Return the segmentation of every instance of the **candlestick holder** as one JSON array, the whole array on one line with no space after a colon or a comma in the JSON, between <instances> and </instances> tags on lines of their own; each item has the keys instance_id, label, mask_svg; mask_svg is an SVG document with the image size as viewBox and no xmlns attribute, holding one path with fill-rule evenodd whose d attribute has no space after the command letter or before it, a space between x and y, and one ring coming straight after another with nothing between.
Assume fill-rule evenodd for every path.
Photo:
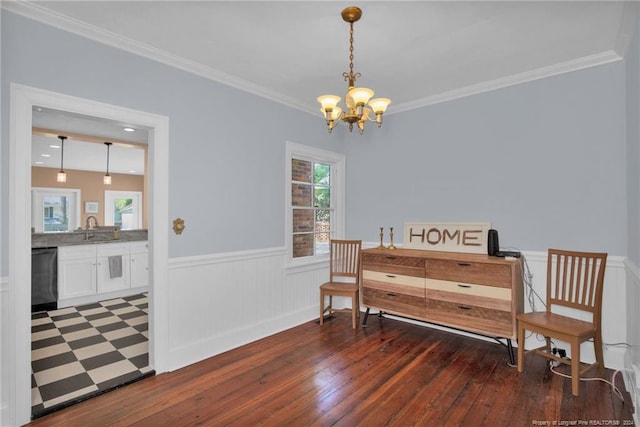
<instances>
[{"instance_id":1,"label":"candlestick holder","mask_svg":"<svg viewBox=\"0 0 640 427\"><path fill-rule=\"evenodd\" d=\"M383 238L384 234L383 229L384 231L384 227L380 227L380 233L379 235L380 239L380 243L377 249L385 249L385 247L383 243Z\"/></svg>"},{"instance_id":2,"label":"candlestick holder","mask_svg":"<svg viewBox=\"0 0 640 427\"><path fill-rule=\"evenodd\" d=\"M393 243L393 237L394 235L393 231L393 227L390 227L390 243L388 247L388 249L392 250L396 249L396 248Z\"/></svg>"}]
</instances>

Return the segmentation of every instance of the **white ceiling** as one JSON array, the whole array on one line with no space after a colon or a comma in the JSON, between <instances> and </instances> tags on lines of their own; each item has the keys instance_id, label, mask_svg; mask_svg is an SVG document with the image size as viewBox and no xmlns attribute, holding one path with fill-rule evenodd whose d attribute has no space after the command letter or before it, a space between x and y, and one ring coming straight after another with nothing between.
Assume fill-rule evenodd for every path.
<instances>
[{"instance_id":1,"label":"white ceiling","mask_svg":"<svg viewBox=\"0 0 640 427\"><path fill-rule=\"evenodd\" d=\"M109 152L109 173L144 175L145 149L138 144L148 144L148 129L131 123L125 123L39 107L34 107L32 118L34 130L31 154L33 166L60 169L62 152L61 141L57 135L68 136L64 143L64 153L63 166L65 170L106 171L107 163L107 149L103 142L112 142ZM134 127L134 132L123 131L125 127ZM41 130L51 130L55 132L41 132ZM83 139L82 134L90 137Z\"/></svg>"},{"instance_id":2,"label":"white ceiling","mask_svg":"<svg viewBox=\"0 0 640 427\"><path fill-rule=\"evenodd\" d=\"M638 14L638 3L607 1L449 1L361 1L356 3L363 11L362 19L354 25L355 71L362 73L357 85L374 88L376 95L393 99L388 114L620 59L628 46ZM341 9L354 3L323 1L3 1L1 7L108 44L121 48L320 116L317 96L325 93L344 94L346 86L341 74L348 70L348 49L349 27L340 16Z\"/></svg>"}]
</instances>

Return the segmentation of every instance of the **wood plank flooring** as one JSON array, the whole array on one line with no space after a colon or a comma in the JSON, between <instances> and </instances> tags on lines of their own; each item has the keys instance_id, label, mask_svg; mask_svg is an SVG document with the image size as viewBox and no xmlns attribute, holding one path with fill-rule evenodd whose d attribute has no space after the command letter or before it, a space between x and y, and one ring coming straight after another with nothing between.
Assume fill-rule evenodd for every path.
<instances>
[{"instance_id":1,"label":"wood plank flooring","mask_svg":"<svg viewBox=\"0 0 640 427\"><path fill-rule=\"evenodd\" d=\"M349 315L337 315L321 327L316 320L176 371L151 377L36 420L32 426L159 426L164 425L187 426L205 425L218 426L384 426L525 426L549 424L563 425L633 425L631 398L624 390L621 375L617 375L616 384L624 394L626 402L622 403L606 383L599 381L581 382L580 397L571 396L571 382L548 371L544 359L531 355L526 358L526 372L521 374L507 364L506 348L498 344L387 318L369 317L368 328L352 329Z\"/></svg>"}]
</instances>

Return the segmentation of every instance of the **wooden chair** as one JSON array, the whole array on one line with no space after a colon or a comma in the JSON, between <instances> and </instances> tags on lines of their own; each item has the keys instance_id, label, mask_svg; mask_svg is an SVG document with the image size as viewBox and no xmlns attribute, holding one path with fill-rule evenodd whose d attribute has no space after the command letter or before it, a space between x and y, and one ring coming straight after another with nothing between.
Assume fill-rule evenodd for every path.
<instances>
[{"instance_id":1,"label":"wooden chair","mask_svg":"<svg viewBox=\"0 0 640 427\"><path fill-rule=\"evenodd\" d=\"M356 329L356 319L360 314L359 294L360 278L360 262L361 240L330 240L330 274L329 281L320 285L320 325L323 324L325 312L331 314L335 312L351 312L352 316L352 327ZM333 296L351 297L352 302L351 309L337 309L333 307ZM325 308L325 296L329 296L329 305ZM338 281L337 278L345 278L350 281Z\"/></svg>"},{"instance_id":2,"label":"wooden chair","mask_svg":"<svg viewBox=\"0 0 640 427\"><path fill-rule=\"evenodd\" d=\"M603 355L603 345L601 333L601 320L603 285L607 254L548 249L546 311L517 314L518 344L518 371L523 373L524 365L525 329L545 337L546 345L530 351L547 358L571 366L572 394L578 397L580 376L592 368L597 367L602 378L605 374ZM590 339L594 342L596 362L581 369L580 362L580 344ZM562 358L552 353L551 338L570 343L571 359ZM590 313L591 321L579 320L570 316L557 314L553 308L558 306Z\"/></svg>"}]
</instances>

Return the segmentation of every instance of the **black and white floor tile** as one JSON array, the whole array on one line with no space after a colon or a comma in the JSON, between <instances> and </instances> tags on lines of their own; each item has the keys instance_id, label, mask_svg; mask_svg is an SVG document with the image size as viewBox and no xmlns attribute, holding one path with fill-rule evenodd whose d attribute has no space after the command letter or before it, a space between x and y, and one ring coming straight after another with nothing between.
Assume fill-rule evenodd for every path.
<instances>
[{"instance_id":1,"label":"black and white floor tile","mask_svg":"<svg viewBox=\"0 0 640 427\"><path fill-rule=\"evenodd\" d=\"M68 405L153 374L148 365L148 304L146 293L81 306L64 308L53 311L32 313L32 417L36 418Z\"/></svg>"}]
</instances>

